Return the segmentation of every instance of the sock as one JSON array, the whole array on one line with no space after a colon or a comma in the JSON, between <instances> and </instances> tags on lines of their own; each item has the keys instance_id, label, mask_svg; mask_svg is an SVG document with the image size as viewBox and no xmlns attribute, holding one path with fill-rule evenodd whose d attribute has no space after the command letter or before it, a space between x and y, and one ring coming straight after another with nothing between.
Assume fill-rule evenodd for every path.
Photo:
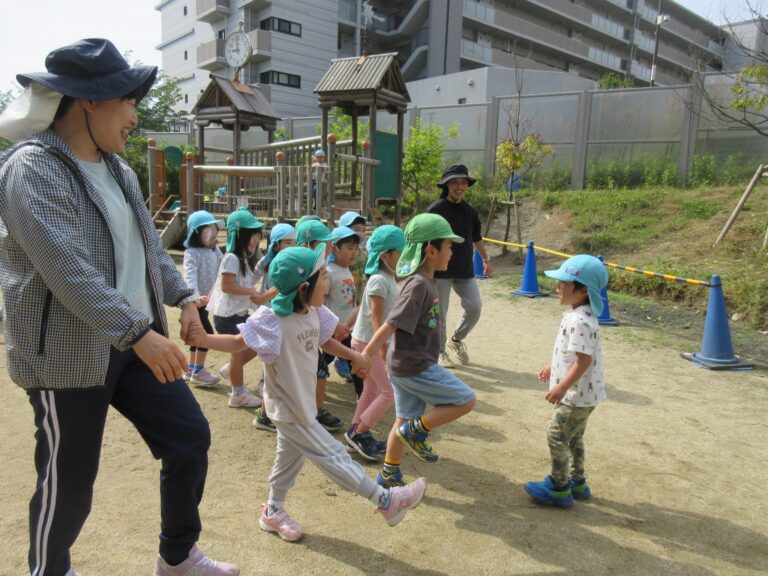
<instances>
[{"instance_id":1,"label":"sock","mask_svg":"<svg viewBox=\"0 0 768 576\"><path fill-rule=\"evenodd\" d=\"M240 396L246 393L246 389L244 384L240 386L232 386L232 393L231 391L232 396Z\"/></svg>"},{"instance_id":2,"label":"sock","mask_svg":"<svg viewBox=\"0 0 768 576\"><path fill-rule=\"evenodd\" d=\"M390 490L389 490L377 485L377 488L370 500L375 504L381 509L385 509L389 507L390 501Z\"/></svg>"},{"instance_id":3,"label":"sock","mask_svg":"<svg viewBox=\"0 0 768 576\"><path fill-rule=\"evenodd\" d=\"M385 471L388 468L392 469L396 469L400 467L400 460L391 459L386 457L385 458L384 463L384 467Z\"/></svg>"},{"instance_id":4,"label":"sock","mask_svg":"<svg viewBox=\"0 0 768 576\"><path fill-rule=\"evenodd\" d=\"M429 433L431 429L424 421L423 415L421 418L415 419L411 421L411 429L415 432L420 433L418 432Z\"/></svg>"},{"instance_id":5,"label":"sock","mask_svg":"<svg viewBox=\"0 0 768 576\"><path fill-rule=\"evenodd\" d=\"M277 513L279 512L280 508L272 504L268 504L267 509L267 516L269 517L273 516Z\"/></svg>"},{"instance_id":6,"label":"sock","mask_svg":"<svg viewBox=\"0 0 768 576\"><path fill-rule=\"evenodd\" d=\"M193 374L195 374L199 372L203 367L202 365L195 364L191 364L190 367Z\"/></svg>"}]
</instances>

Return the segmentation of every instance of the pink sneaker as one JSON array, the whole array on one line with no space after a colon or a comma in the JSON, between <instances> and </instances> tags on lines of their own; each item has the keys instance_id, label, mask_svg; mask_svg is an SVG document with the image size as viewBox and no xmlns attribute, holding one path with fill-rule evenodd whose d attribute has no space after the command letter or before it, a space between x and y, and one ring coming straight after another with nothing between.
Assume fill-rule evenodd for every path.
<instances>
[{"instance_id":1,"label":"pink sneaker","mask_svg":"<svg viewBox=\"0 0 768 576\"><path fill-rule=\"evenodd\" d=\"M403 487L394 487L390 489L390 497L389 506L384 509L377 507L376 511L382 514L382 515L389 526L395 526L404 518L408 510L415 508L420 502L425 492L426 486L426 479L421 477Z\"/></svg>"},{"instance_id":2,"label":"pink sneaker","mask_svg":"<svg viewBox=\"0 0 768 576\"><path fill-rule=\"evenodd\" d=\"M190 551L188 558L183 562L176 566L170 566L163 558L158 556L154 570L154 576L240 576L240 569L236 566L229 563L214 561L208 557L194 545Z\"/></svg>"},{"instance_id":3,"label":"pink sneaker","mask_svg":"<svg viewBox=\"0 0 768 576\"><path fill-rule=\"evenodd\" d=\"M275 532L284 540L290 542L297 541L303 537L304 533L303 528L299 524L292 520L286 510L281 510L272 516L267 515L268 505L265 503L261 505L262 510L259 522L260 529L270 532Z\"/></svg>"},{"instance_id":4,"label":"pink sneaker","mask_svg":"<svg viewBox=\"0 0 768 576\"><path fill-rule=\"evenodd\" d=\"M236 396L229 394L228 405L231 408L255 408L262 405L262 399L250 392L244 392L246 393Z\"/></svg>"}]
</instances>

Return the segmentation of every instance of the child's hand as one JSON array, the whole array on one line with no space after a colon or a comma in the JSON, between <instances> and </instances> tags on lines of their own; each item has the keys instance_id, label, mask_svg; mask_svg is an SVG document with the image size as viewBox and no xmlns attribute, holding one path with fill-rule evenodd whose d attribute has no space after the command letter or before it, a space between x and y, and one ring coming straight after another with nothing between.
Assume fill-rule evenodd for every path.
<instances>
[{"instance_id":1,"label":"child's hand","mask_svg":"<svg viewBox=\"0 0 768 576\"><path fill-rule=\"evenodd\" d=\"M209 302L209 296L205 295L207 296L200 296L197 301L197 304L198 308L202 308L206 306Z\"/></svg>"},{"instance_id":2,"label":"child's hand","mask_svg":"<svg viewBox=\"0 0 768 576\"><path fill-rule=\"evenodd\" d=\"M539 371L538 376L539 380L546 383L549 382L551 371L551 366L547 365Z\"/></svg>"},{"instance_id":3,"label":"child's hand","mask_svg":"<svg viewBox=\"0 0 768 576\"><path fill-rule=\"evenodd\" d=\"M360 353L354 352L351 361L352 363L351 368L351 372L363 378L367 378L367 374L370 369L370 361L368 357Z\"/></svg>"},{"instance_id":4,"label":"child's hand","mask_svg":"<svg viewBox=\"0 0 768 576\"><path fill-rule=\"evenodd\" d=\"M183 342L187 345L196 346L202 346L206 336L205 328L199 323L193 323L187 333L186 338Z\"/></svg>"},{"instance_id":5,"label":"child's hand","mask_svg":"<svg viewBox=\"0 0 768 576\"><path fill-rule=\"evenodd\" d=\"M568 389L559 384L548 391L545 397L547 401L553 404L559 403L564 397Z\"/></svg>"},{"instance_id":6,"label":"child's hand","mask_svg":"<svg viewBox=\"0 0 768 576\"><path fill-rule=\"evenodd\" d=\"M345 323L339 322L336 327L333 336L334 340L343 341L348 337L349 333L349 329Z\"/></svg>"}]
</instances>

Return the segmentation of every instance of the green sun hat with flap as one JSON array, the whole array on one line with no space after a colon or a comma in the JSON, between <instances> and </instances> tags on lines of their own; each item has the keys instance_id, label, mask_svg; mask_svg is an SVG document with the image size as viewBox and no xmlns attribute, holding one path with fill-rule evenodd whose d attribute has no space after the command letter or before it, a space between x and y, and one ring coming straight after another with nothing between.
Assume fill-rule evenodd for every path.
<instances>
[{"instance_id":1,"label":"green sun hat with flap","mask_svg":"<svg viewBox=\"0 0 768 576\"><path fill-rule=\"evenodd\" d=\"M380 255L390 250L396 250L402 253L405 243L405 236L403 230L396 226L387 224L377 227L372 233L368 243L369 247L368 256L365 267L365 273L370 275L378 272L380 267Z\"/></svg>"},{"instance_id":2,"label":"green sun hat with flap","mask_svg":"<svg viewBox=\"0 0 768 576\"><path fill-rule=\"evenodd\" d=\"M226 225L227 231L227 252L234 252L236 243L237 235L240 229L247 229L255 231L259 231L264 227L264 223L255 218L246 207L241 207L228 216Z\"/></svg>"},{"instance_id":3,"label":"green sun hat with flap","mask_svg":"<svg viewBox=\"0 0 768 576\"><path fill-rule=\"evenodd\" d=\"M422 263L421 259L422 247L425 243L440 239L449 239L456 243L463 243L465 239L454 234L447 220L438 214L424 213L418 215L411 219L406 227L404 235L405 239L405 245L396 268L397 275L403 277L408 276L416 271Z\"/></svg>"},{"instance_id":4,"label":"green sun hat with flap","mask_svg":"<svg viewBox=\"0 0 768 576\"><path fill-rule=\"evenodd\" d=\"M288 316L294 312L293 304L299 287L306 282L325 265L325 244L321 243L314 249L303 247L291 247L281 250L270 263L268 275L271 283L280 293L271 301L272 310L279 316Z\"/></svg>"},{"instance_id":5,"label":"green sun hat with flap","mask_svg":"<svg viewBox=\"0 0 768 576\"><path fill-rule=\"evenodd\" d=\"M308 245L314 241L325 242L330 241L332 238L331 232L325 224L318 220L307 220L297 225L296 232L296 241L299 246Z\"/></svg>"}]
</instances>

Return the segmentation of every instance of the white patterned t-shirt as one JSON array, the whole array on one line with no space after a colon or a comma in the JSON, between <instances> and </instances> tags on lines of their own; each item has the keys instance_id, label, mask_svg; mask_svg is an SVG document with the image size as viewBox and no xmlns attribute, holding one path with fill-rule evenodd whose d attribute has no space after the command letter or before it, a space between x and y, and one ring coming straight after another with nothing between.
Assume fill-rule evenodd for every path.
<instances>
[{"instance_id":1,"label":"white patterned t-shirt","mask_svg":"<svg viewBox=\"0 0 768 576\"><path fill-rule=\"evenodd\" d=\"M549 384L550 389L556 386L569 371L576 361L576 353L582 353L592 357L591 365L578 381L571 386L562 401L563 404L579 407L595 406L606 399L602 353L597 319L589 305L583 305L564 313L553 351Z\"/></svg>"}]
</instances>

